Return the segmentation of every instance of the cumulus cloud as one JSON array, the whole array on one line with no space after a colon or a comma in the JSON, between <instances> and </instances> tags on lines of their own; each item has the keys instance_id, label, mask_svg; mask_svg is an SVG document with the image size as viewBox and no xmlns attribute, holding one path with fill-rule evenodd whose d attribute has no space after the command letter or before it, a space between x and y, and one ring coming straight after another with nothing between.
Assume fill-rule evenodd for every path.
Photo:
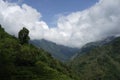
<instances>
[{"instance_id":1,"label":"cumulus cloud","mask_svg":"<svg viewBox=\"0 0 120 80\"><path fill-rule=\"evenodd\" d=\"M64 33L67 37L66 36L67 40L65 39L63 40L67 45L80 47L81 46L82 46L87 43L92 42L99 40L100 40L106 37L111 36L119 35L120 33L120 28L119 24L120 26L119 20L120 22L120 10L119 6L120 4L120 0L115 0L117 1L111 0L100 0L100 1L90 8L83 11L74 12L72 13L67 16L61 16L58 21L58 30L60 30L60 32L64 32Z\"/></svg>"},{"instance_id":2,"label":"cumulus cloud","mask_svg":"<svg viewBox=\"0 0 120 80\"><path fill-rule=\"evenodd\" d=\"M21 5L23 6L16 5L18 4L6 2L2 0L0 0L0 22L4 27L7 32L13 35L13 34L17 36L18 31L24 26L30 30L30 35L31 39L40 39L44 38L44 39L52 41L66 46L77 47L81 47L87 43L95 41L100 40L109 36L115 36L120 35L120 10L119 6L120 4L120 0L101 0L90 8L85 10L71 13L69 15L65 16L64 15L60 16L60 17L56 23L57 23L57 26L52 28L48 28L50 27L42 20L41 19L42 16L41 15L37 10L25 4Z\"/></svg>"},{"instance_id":3,"label":"cumulus cloud","mask_svg":"<svg viewBox=\"0 0 120 80\"><path fill-rule=\"evenodd\" d=\"M35 9L34 9L31 7L25 4L24 4L21 6L20 6L15 3L10 3L6 1L6 2L2 0L0 0L0 23L4 26L5 30L11 34L13 34L17 36L18 31L23 27L25 27L29 29L30 31L30 35L32 39L38 39L42 38L45 31L49 29L47 25L44 21L41 20L41 14Z\"/></svg>"}]
</instances>

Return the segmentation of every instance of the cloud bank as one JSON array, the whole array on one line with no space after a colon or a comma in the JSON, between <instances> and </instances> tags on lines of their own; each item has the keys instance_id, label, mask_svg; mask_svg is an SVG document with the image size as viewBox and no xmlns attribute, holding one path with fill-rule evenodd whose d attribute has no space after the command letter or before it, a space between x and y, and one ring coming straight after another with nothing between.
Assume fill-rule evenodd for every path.
<instances>
[{"instance_id":1,"label":"cloud bank","mask_svg":"<svg viewBox=\"0 0 120 80\"><path fill-rule=\"evenodd\" d=\"M11 3L6 1L0 0L0 24L2 24L7 32L13 35L15 35L17 36L18 31L24 27L28 28L30 32L30 35L31 39L44 39L49 40L58 44L61 44L66 46L75 47L81 47L87 43L92 42L99 40L100 40L109 36L116 36L120 35L120 7L119 9L120 4L120 0L101 0L90 8L86 9L86 10L70 13L70 14L66 16L62 15L57 21L57 26L55 27L50 28L47 24L47 23L42 20L41 17L42 17L40 13L35 9L26 4L22 4L22 6L19 6L19 5L15 3Z\"/></svg>"}]
</instances>

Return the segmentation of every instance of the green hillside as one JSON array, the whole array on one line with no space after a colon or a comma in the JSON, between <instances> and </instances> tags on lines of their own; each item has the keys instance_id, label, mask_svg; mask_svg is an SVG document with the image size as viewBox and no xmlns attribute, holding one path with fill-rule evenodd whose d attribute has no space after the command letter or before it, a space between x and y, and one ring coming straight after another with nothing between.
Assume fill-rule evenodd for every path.
<instances>
[{"instance_id":1,"label":"green hillside","mask_svg":"<svg viewBox=\"0 0 120 80\"><path fill-rule=\"evenodd\" d=\"M31 44L26 43L22 42L18 39L16 37L12 36L5 32L5 31L0 25L0 80L120 80L120 37L117 38L104 45L98 46L92 48L91 47L89 51L83 51L83 53L79 53L67 66L64 64L55 59L47 52L42 49L39 49Z\"/></svg>"},{"instance_id":2,"label":"green hillside","mask_svg":"<svg viewBox=\"0 0 120 80\"><path fill-rule=\"evenodd\" d=\"M50 54L45 51L41 49L39 49L30 44L20 44L20 41L16 38L15 37L10 35L4 31L4 30L0 25L0 80L74 80L72 75L71 72L68 67L67 67L63 64L55 59L52 58Z\"/></svg>"},{"instance_id":3,"label":"green hillside","mask_svg":"<svg viewBox=\"0 0 120 80\"><path fill-rule=\"evenodd\" d=\"M71 66L71 67L79 78L78 80L120 80L120 37L119 37L115 39L109 43L109 44L97 47L90 50L89 52L85 53L81 53L72 61L71 62L69 66Z\"/></svg>"}]
</instances>

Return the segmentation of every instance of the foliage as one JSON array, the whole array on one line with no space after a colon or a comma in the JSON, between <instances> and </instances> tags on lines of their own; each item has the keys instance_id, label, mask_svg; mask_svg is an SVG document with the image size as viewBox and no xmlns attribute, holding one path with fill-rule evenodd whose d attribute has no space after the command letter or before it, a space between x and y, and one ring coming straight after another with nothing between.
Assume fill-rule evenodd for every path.
<instances>
[{"instance_id":1,"label":"foliage","mask_svg":"<svg viewBox=\"0 0 120 80\"><path fill-rule=\"evenodd\" d=\"M23 28L23 29L19 31L18 37L19 39L21 44L23 44L28 43L30 38L29 38L28 34L29 36L29 30L24 27Z\"/></svg>"},{"instance_id":2,"label":"foliage","mask_svg":"<svg viewBox=\"0 0 120 80\"><path fill-rule=\"evenodd\" d=\"M55 59L53 59L51 55L47 52L42 49L39 49L30 44L27 44L26 42L27 42L26 38L28 38L28 31L26 32L24 28L23 29L23 30L19 32L19 38L21 41L22 45L20 44L18 39L12 36L5 32L3 28L1 26L0 28L0 80L73 80L71 75L72 75L66 66L60 62ZM26 44L22 44L24 43L26 43ZM25 33L23 32L25 31Z\"/></svg>"}]
</instances>

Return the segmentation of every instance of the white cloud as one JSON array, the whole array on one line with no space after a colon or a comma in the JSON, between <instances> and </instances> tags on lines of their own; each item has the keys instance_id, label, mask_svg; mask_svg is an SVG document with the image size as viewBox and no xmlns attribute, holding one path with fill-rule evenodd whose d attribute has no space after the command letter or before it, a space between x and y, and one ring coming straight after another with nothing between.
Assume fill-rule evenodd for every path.
<instances>
[{"instance_id":1,"label":"white cloud","mask_svg":"<svg viewBox=\"0 0 120 80\"><path fill-rule=\"evenodd\" d=\"M49 29L47 25L44 21L41 20L41 14L35 9L34 9L31 7L25 4L24 4L21 6L18 5L14 3L5 2L2 0L0 0L0 23L4 26L5 30L11 34L13 34L17 36L18 31L23 27L25 27L29 29L30 31L30 35L32 39L39 39L43 37L43 32Z\"/></svg>"},{"instance_id":2,"label":"white cloud","mask_svg":"<svg viewBox=\"0 0 120 80\"><path fill-rule=\"evenodd\" d=\"M49 28L47 24L43 21L41 19L41 14L35 9L25 4L24 4L21 6L18 5L14 3L5 2L2 0L0 0L0 23L4 26L5 30L11 34L13 34L17 35L18 31L24 26L28 28L30 31L30 37L33 39L41 39L43 38L54 42L68 46L75 47L80 47L87 43L99 40L106 37L116 35L120 35L120 10L119 6L120 4L120 0L101 0L90 8L83 11L74 12L66 16L60 16L60 17L57 22L57 27Z\"/></svg>"},{"instance_id":3,"label":"white cloud","mask_svg":"<svg viewBox=\"0 0 120 80\"><path fill-rule=\"evenodd\" d=\"M115 0L117 1L111 0L100 0L100 1L90 8L83 11L74 12L66 16L61 16L58 21L58 27L56 31L60 33L60 32L64 32L65 35L65 39L62 34L63 39L62 37L61 41L57 40L55 41L58 43L59 43L70 46L79 47L80 47L87 43L99 40L106 37L120 34L120 22L119 24L120 18L120 10L119 6L120 4L120 0Z\"/></svg>"}]
</instances>

